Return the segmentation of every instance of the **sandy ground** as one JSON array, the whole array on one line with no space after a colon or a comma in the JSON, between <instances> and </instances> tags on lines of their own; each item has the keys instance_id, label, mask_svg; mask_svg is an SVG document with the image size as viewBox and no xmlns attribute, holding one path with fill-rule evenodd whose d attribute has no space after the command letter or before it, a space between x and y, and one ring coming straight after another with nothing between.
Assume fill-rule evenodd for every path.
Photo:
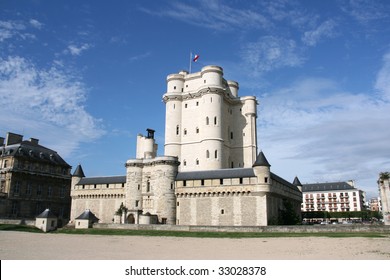
<instances>
[{"instance_id":1,"label":"sandy ground","mask_svg":"<svg viewBox=\"0 0 390 280\"><path fill-rule=\"evenodd\" d=\"M102 236L84 235L44 234L0 231L0 260L7 260L149 260L168 260L172 259L183 260L204 260L208 259L219 260L330 260L390 260L390 238L336 238L316 237L294 238L262 238L240 239L192 238L161 237L125 236Z\"/></svg>"}]
</instances>

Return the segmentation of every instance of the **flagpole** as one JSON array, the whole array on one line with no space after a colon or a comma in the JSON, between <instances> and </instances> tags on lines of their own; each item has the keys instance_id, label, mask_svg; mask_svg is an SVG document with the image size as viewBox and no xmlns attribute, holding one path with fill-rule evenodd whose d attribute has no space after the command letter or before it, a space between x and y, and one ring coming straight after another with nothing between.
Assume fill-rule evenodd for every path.
<instances>
[{"instance_id":1,"label":"flagpole","mask_svg":"<svg viewBox=\"0 0 390 280\"><path fill-rule=\"evenodd\" d=\"M189 73L191 74L192 60L192 51L190 51L190 55L189 66Z\"/></svg>"}]
</instances>

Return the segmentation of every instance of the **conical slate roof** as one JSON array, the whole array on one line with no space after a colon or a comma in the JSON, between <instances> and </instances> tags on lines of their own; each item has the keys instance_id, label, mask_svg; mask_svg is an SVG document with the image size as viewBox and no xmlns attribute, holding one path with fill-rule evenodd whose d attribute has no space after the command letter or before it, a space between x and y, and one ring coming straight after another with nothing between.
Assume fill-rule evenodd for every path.
<instances>
[{"instance_id":1,"label":"conical slate roof","mask_svg":"<svg viewBox=\"0 0 390 280\"><path fill-rule=\"evenodd\" d=\"M271 166L267 160L263 152L261 150L257 157L255 163L254 162L253 167L258 166L266 166L270 167Z\"/></svg>"},{"instance_id":2,"label":"conical slate roof","mask_svg":"<svg viewBox=\"0 0 390 280\"><path fill-rule=\"evenodd\" d=\"M82 168L80 164L76 167L76 169L73 175L73 176L82 178L86 176L85 175Z\"/></svg>"},{"instance_id":3,"label":"conical slate roof","mask_svg":"<svg viewBox=\"0 0 390 280\"><path fill-rule=\"evenodd\" d=\"M84 211L80 216L75 219L79 220L92 220L93 222L97 222L99 219L88 209Z\"/></svg>"},{"instance_id":4,"label":"conical slate roof","mask_svg":"<svg viewBox=\"0 0 390 280\"><path fill-rule=\"evenodd\" d=\"M35 218L57 218L57 216L53 214L50 210L51 209L47 209L45 210L40 214Z\"/></svg>"},{"instance_id":5,"label":"conical slate roof","mask_svg":"<svg viewBox=\"0 0 390 280\"><path fill-rule=\"evenodd\" d=\"M293 185L296 186L302 186L301 182L300 181L297 176L294 178Z\"/></svg>"}]
</instances>

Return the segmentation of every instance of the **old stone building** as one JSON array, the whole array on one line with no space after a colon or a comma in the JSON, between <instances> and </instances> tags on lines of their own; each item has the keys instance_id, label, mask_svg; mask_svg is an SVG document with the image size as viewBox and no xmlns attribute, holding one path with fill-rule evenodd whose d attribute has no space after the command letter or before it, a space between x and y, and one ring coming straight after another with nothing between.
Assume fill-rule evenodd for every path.
<instances>
[{"instance_id":1,"label":"old stone building","mask_svg":"<svg viewBox=\"0 0 390 280\"><path fill-rule=\"evenodd\" d=\"M143 224L154 223L185 225L203 225L256 226L283 223L283 213L289 211L299 218L302 196L299 186L292 184L271 172L269 164L263 152L257 153L257 134L256 130L257 104L256 96L238 97L238 82L224 80L223 69L217 66L206 66L199 72L191 74L185 71L167 76L167 92L162 96L166 106L165 147L164 156L157 156L157 145L154 138L154 130L148 129L148 136L138 135L137 139L136 158L126 161L126 176L86 178L79 166L72 177L72 220L86 209L91 209L103 223L119 222Z\"/></svg>"},{"instance_id":2,"label":"old stone building","mask_svg":"<svg viewBox=\"0 0 390 280\"><path fill-rule=\"evenodd\" d=\"M31 219L40 214L43 210L48 209L58 217L60 222L68 222L70 215L70 198L71 176L70 174L71 166L66 163L57 152L39 144L39 140L32 138L28 140L24 140L22 135L8 132L6 138L0 138L0 217L5 218L20 218Z\"/></svg>"}]
</instances>

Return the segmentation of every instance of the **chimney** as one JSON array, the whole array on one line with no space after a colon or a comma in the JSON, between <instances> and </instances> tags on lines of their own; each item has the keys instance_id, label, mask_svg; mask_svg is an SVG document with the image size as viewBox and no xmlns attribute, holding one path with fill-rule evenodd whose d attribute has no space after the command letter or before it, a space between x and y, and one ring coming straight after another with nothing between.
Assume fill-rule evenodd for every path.
<instances>
[{"instance_id":1,"label":"chimney","mask_svg":"<svg viewBox=\"0 0 390 280\"><path fill-rule=\"evenodd\" d=\"M5 138L4 137L0 137L0 146L4 145L4 142Z\"/></svg>"},{"instance_id":2,"label":"chimney","mask_svg":"<svg viewBox=\"0 0 390 280\"><path fill-rule=\"evenodd\" d=\"M8 132L6 138L5 144L6 146L20 143L23 141L23 135L16 134L14 133Z\"/></svg>"},{"instance_id":3,"label":"chimney","mask_svg":"<svg viewBox=\"0 0 390 280\"><path fill-rule=\"evenodd\" d=\"M32 144L37 145L38 145L39 139L34 138L30 138L29 140Z\"/></svg>"},{"instance_id":4,"label":"chimney","mask_svg":"<svg viewBox=\"0 0 390 280\"><path fill-rule=\"evenodd\" d=\"M350 186L355 187L355 181L353 180L348 180L347 182Z\"/></svg>"}]
</instances>

